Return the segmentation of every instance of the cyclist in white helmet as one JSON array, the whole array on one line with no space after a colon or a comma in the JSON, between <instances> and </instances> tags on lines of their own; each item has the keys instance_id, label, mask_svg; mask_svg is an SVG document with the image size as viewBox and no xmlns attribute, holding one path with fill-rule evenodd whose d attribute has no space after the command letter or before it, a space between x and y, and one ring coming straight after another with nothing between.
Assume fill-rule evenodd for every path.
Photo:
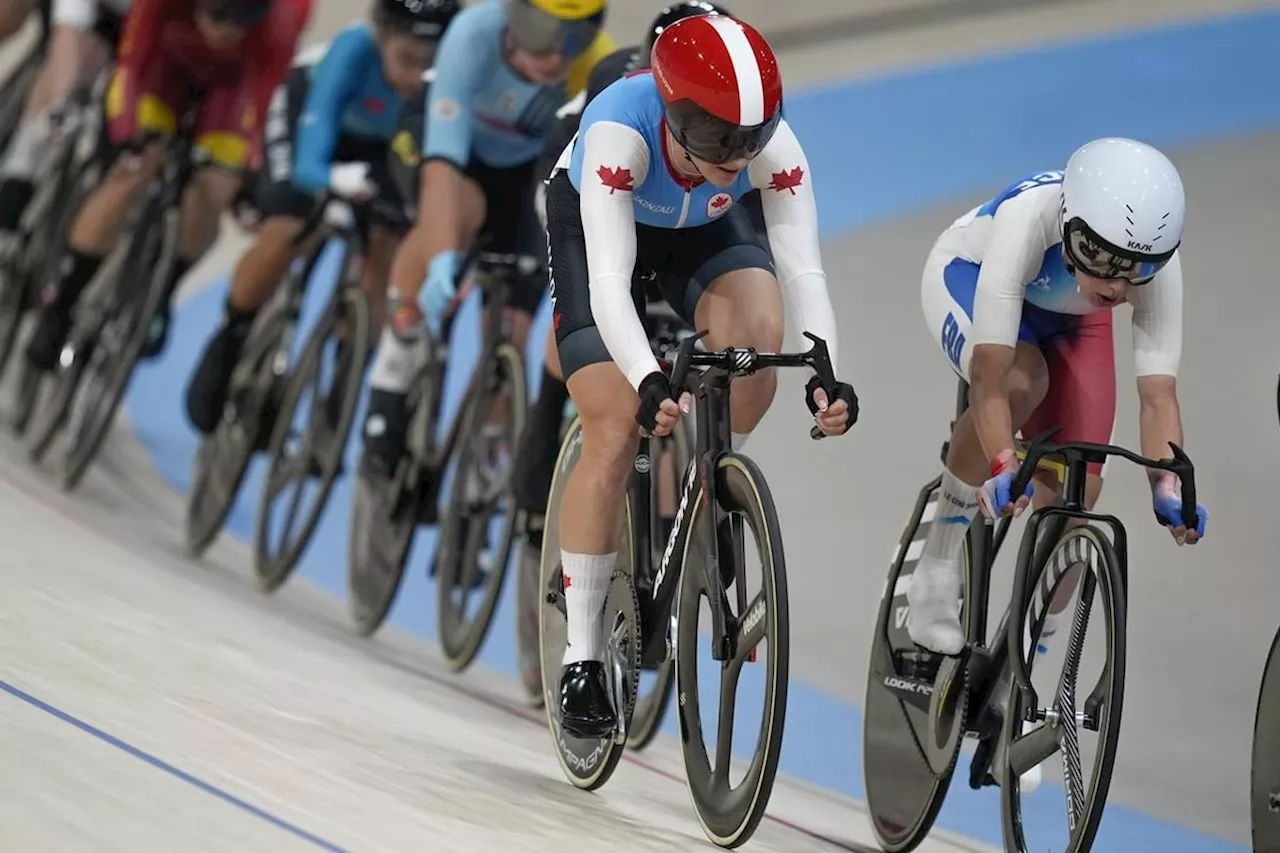
<instances>
[{"instance_id":1,"label":"cyclist in white helmet","mask_svg":"<svg viewBox=\"0 0 1280 853\"><path fill-rule=\"evenodd\" d=\"M1184 190L1177 170L1165 155L1147 144L1124 138L1103 138L1086 143L1071 156L1064 171L1042 171L1015 182L989 201L961 216L938 238L926 262L922 279L922 305L928 328L957 373L969 383L969 407L956 423L942 477L940 506L909 588L909 633L915 642L938 653L958 655L965 641L956 604L961 592L961 549L967 530L980 509L988 517L1022 513L1033 493L1009 494L1018 466L1013 444L1018 429L1028 438L1050 427L1062 428L1054 440L1111 443L1116 405L1116 377L1112 325L1113 309L1125 302L1132 306L1133 348L1140 406L1141 453L1151 458L1169 458L1169 441L1182 445L1183 435L1176 385L1182 342L1182 276L1179 255L1185 212ZM1200 505L1196 530L1181 525L1179 484L1171 473L1151 473L1154 511L1180 544L1194 544L1204 533L1207 514ZM1069 603L1077 578L1070 576L1053 602L1040 647L1055 628L1054 619ZM1056 483L1037 471L1034 492L1036 506L1050 503ZM1089 507L1095 503L1102 487L1102 466L1090 465L1086 494Z\"/></svg>"}]
</instances>

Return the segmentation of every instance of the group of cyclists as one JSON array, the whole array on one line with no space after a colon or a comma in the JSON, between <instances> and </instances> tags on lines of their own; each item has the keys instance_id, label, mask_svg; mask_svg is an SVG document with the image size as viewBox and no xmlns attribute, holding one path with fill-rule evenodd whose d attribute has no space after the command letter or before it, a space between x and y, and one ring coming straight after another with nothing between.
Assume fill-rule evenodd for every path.
<instances>
[{"instance_id":1,"label":"group of cyclists","mask_svg":"<svg viewBox=\"0 0 1280 853\"><path fill-rule=\"evenodd\" d=\"M604 737L617 723L603 665L603 609L614 566L624 495L641 430L666 436L691 409L655 357L639 315L646 299L660 299L705 336L705 347L781 348L784 325L822 337L838 370L841 349L822 259L812 173L801 142L784 116L784 86L777 56L759 30L712 2L685 0L662 10L640 44L618 48L605 30L606 0L382 0L323 46L298 55L312 0L54 0L51 48L0 168L0 232L12 234L32 189L51 109L73 87L115 63L106 96L111 168L76 216L55 281L44 282L25 358L35 371L53 370L82 292L119 234L120 212L162 164L162 141L189 102L200 100L197 141L213 158L186 190L183 237L166 298L216 240L220 214L247 192L261 214L252 245L235 266L221 320L186 388L186 411L198 432L211 433L222 414L230 379L253 320L302 248L292 240L322 194L378 204L363 279L381 332L372 356L360 475L389 478L405 449L407 391L423 341L457 306L468 253L482 237L490 249L531 259L512 298L516 344L526 345L532 317L549 294L553 319L539 391L517 454L514 496L527 513L544 514L567 400L576 407L583 429L581 456L567 483L558 524L568 625L559 696L562 726L578 738ZM1061 440L1108 441L1117 407L1111 311L1131 304L1143 454L1158 459L1183 438L1176 387L1182 336L1181 244L1186 200L1177 170L1163 153L1134 139L1104 138L1082 144L1062 170L1031 174L956 220L925 254L921 304L930 333L970 391L970 407L956 423L942 477L940 508L911 581L909 630L916 643L941 654L960 654L961 545L974 518L1005 516L1051 499L1055 485L1040 471L1026 494L1012 495L1017 434L1061 426ZM734 383L731 424L735 449L747 440L775 400L776 370L762 370ZM848 382L825 389L814 375L803 399L822 435L842 436L858 421L858 398ZM411 108L422 114L416 197L409 198L387 172L401 115ZM1205 534L1204 507L1195 530L1182 526L1177 478L1152 474L1153 509L1181 545ZM169 334L169 297L151 322L144 355L161 353ZM2 0L0 30L32 11L33 0ZM1088 496L1096 502L1104 472L1090 469ZM863 362L846 354L843 370Z\"/></svg>"}]
</instances>

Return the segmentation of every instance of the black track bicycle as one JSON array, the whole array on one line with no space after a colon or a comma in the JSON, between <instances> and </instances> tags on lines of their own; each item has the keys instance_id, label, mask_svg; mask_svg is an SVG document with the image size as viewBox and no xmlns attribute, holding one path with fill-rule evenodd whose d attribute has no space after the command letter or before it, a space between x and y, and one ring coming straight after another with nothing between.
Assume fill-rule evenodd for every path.
<instances>
[{"instance_id":1,"label":"black track bicycle","mask_svg":"<svg viewBox=\"0 0 1280 853\"><path fill-rule=\"evenodd\" d=\"M60 475L60 487L70 491L78 485L111 428L116 413L148 335L150 324L161 306L181 235L183 192L194 173L212 163L207 152L194 146L196 111L189 108L181 117L176 133L163 140L166 151L164 168L144 189L127 213L124 232L77 304L74 325L63 348L58 366L46 378L51 392L35 412L27 434L29 455L36 461L41 460L56 437L65 427L66 437ZM143 146L162 139L156 134L147 134Z\"/></svg>"},{"instance_id":2,"label":"black track bicycle","mask_svg":"<svg viewBox=\"0 0 1280 853\"><path fill-rule=\"evenodd\" d=\"M522 256L478 250L466 268L484 300L480 354L457 411L442 437L444 385L452 320L436 339L430 335L418 369L408 388L407 450L390 479L361 470L352 503L348 558L348 597L356 630L362 637L372 634L382 624L397 594L417 527L439 522L439 537L429 572L437 586L437 614L440 645L447 666L456 673L470 665L480 650L501 597L519 515L511 492L511 465L526 422L528 404L525 362L521 351L512 341L508 305L510 291L528 271ZM442 518L438 506L441 495L449 496Z\"/></svg>"},{"instance_id":3,"label":"black track bicycle","mask_svg":"<svg viewBox=\"0 0 1280 853\"><path fill-rule=\"evenodd\" d=\"M1280 853L1280 630L1273 639L1264 667L1257 700L1252 742L1250 799L1251 813L1252 847L1254 853Z\"/></svg>"},{"instance_id":4,"label":"black track bicycle","mask_svg":"<svg viewBox=\"0 0 1280 853\"><path fill-rule=\"evenodd\" d=\"M763 475L753 460L731 449L729 410L731 380L766 368L811 367L834 399L836 381L824 340L805 332L814 346L800 354L768 354L740 347L705 353L695 350L705 331L682 340L671 368L671 388L678 394L688 390L696 400L696 444L683 478L674 526L655 564L652 537L652 438L642 434L627 492L623 541L603 613L606 635L605 665L618 723L614 734L598 739L577 738L562 730L558 698L566 619L557 525L548 523L543 539L542 584L547 598L539 617L545 708L556 755L568 779L578 788L594 791L606 783L621 760L634 714L640 672L674 659L679 699L677 705L686 776L696 815L708 839L730 849L749 841L765 812L776 775L784 727L789 669L789 612L784 552L775 504ZM762 662L764 703L756 749L737 786L731 784L732 744L739 682L745 668ZM699 689L699 656L708 652L718 672L716 730L709 752L701 708L704 695ZM558 519L565 480L579 457L581 432L568 435L555 470L547 519ZM747 597L748 532L760 564L759 592ZM709 639L699 634L704 598L709 616Z\"/></svg>"},{"instance_id":5,"label":"black track bicycle","mask_svg":"<svg viewBox=\"0 0 1280 853\"><path fill-rule=\"evenodd\" d=\"M19 221L15 239L0 247L0 374L7 368L20 334L22 322L37 301L38 286L58 274L56 266L73 222L88 194L101 179L104 120L102 99L110 75L106 71L93 82L75 87L64 100L49 112L52 133L33 180L34 192ZM23 364L18 380L19 394L10 421L19 435L24 431L30 412L35 383Z\"/></svg>"},{"instance_id":6,"label":"black track bicycle","mask_svg":"<svg viewBox=\"0 0 1280 853\"><path fill-rule=\"evenodd\" d=\"M873 828L882 849L896 853L912 850L926 838L941 808L966 735L978 738L968 777L969 787L1000 786L1004 848L1017 853L1040 853L1025 839L1019 778L1058 752L1062 754L1067 830L1065 853L1086 853L1093 845L1106 801L1118 744L1125 671L1127 584L1127 534L1118 517L1084 509L1087 464L1118 456L1144 467L1172 472L1181 480L1184 524L1196 526L1194 467L1182 448L1171 445L1172 459L1149 460L1120 447L1082 442L1050 444L1051 429L1018 449L1023 462L1010 493L1022 494L1037 467L1052 470L1062 483L1063 502L1030 512L1018 551L1011 599L991 642L987 638L987 611L991 570L1012 519L976 521L970 528L963 553L964 588L960 612L968 643L958 656L939 655L914 644L907 631L908 591L916 561L908 558L912 543L922 541L939 497L940 475L922 489L895 552L875 628L864 708L864 776ZM1045 705L1030 681L1034 654L1051 602L1064 583L1071 583L1081 573L1059 683ZM1100 676L1081 700L1076 685L1089 621L1096 603L1102 614L1105 657ZM1100 735L1089 782L1081 762L1080 729ZM961 381L956 417L967 407L967 384Z\"/></svg>"},{"instance_id":7,"label":"black track bicycle","mask_svg":"<svg viewBox=\"0 0 1280 853\"><path fill-rule=\"evenodd\" d=\"M544 597L541 581L542 545L545 528L545 517L525 518L525 536L521 541L517 571L515 633L521 683L525 700L532 707L543 707L542 656L539 641L539 617ZM673 525L682 475L692 457L694 443L693 416L681 418L680 428L665 437L653 439L650 465L658 484L650 493L651 506L649 511L651 564L659 563L667 533ZM674 683L674 660L667 660L655 667L644 669L627 735L627 748L634 751L644 749L656 735L664 718ZM664 301L648 300L641 315L653 350L660 360L668 360L674 356L681 342L695 330ZM570 400L560 435L559 447L579 442L581 427Z\"/></svg>"},{"instance_id":8,"label":"black track bicycle","mask_svg":"<svg viewBox=\"0 0 1280 853\"><path fill-rule=\"evenodd\" d=\"M185 545L188 556L197 557L211 545L228 518L251 462L256 452L270 451L272 462L268 484L283 469L285 432L280 432L280 445L272 444L282 412L287 417L296 409L309 378L318 379L328 335L349 317L353 328L353 352L368 349L368 304L357 285L356 259L361 255L369 208L324 193L291 241L294 250L307 249L300 263L293 265L272 297L255 318L233 372L222 416L214 430L200 441L186 510ZM337 236L342 257L337 285L291 372L290 365L307 288L333 237ZM326 402L341 404L336 424L347 428L316 448L326 450L315 467L327 476L322 488L331 485L334 460L340 454L358 394L362 363L341 358ZM255 538L255 570L259 583L268 591L283 583L307 540L302 536L292 544L293 553L274 560L264 559L263 531L266 506L260 505ZM324 504L319 498L308 525L312 527ZM264 491L262 505L271 492Z\"/></svg>"}]
</instances>

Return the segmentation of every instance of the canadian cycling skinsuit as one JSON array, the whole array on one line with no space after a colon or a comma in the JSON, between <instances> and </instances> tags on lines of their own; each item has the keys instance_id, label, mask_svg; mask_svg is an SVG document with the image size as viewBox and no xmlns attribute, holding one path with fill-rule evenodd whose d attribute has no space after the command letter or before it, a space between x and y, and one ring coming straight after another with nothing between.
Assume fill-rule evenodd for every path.
<instances>
[{"instance_id":1,"label":"canadian cycling skinsuit","mask_svg":"<svg viewBox=\"0 0 1280 853\"><path fill-rule=\"evenodd\" d=\"M615 46L602 30L585 53L575 60L565 84L539 86L518 75L506 62L506 13L504 0L488 0L461 10L451 22L440 42L435 63L435 75L426 97L424 138L421 149L423 164L437 158L450 162L480 186L486 199L487 218L481 233L491 238L489 250L531 256L545 262L545 237L534 208L535 168L546 137L554 127L556 111L584 86L591 67ZM545 291L545 275L537 275L512 296L512 306L534 314Z\"/></svg>"},{"instance_id":2,"label":"canadian cycling skinsuit","mask_svg":"<svg viewBox=\"0 0 1280 853\"><path fill-rule=\"evenodd\" d=\"M273 92L287 74L298 40L310 17L311 0L275 0L267 17L253 27L239 44L223 49L207 44L195 24L196 0L134 0L119 47L117 65L107 96L106 108L111 143L122 146L142 130L168 134L174 133L179 115L196 96L201 97L196 127L196 144L207 151L217 165L240 169L249 162L260 135L261 120Z\"/></svg>"},{"instance_id":3,"label":"canadian cycling skinsuit","mask_svg":"<svg viewBox=\"0 0 1280 853\"><path fill-rule=\"evenodd\" d=\"M1091 305L1079 291L1075 278L1064 263L1060 220L1063 172L1047 171L1025 177L956 220L937 240L927 260L922 277L922 307L930 331L957 374L968 382L973 347L985 343L1013 346L1020 340L1040 347L1048 367L1051 385L1045 398L1021 430L1028 438L1050 427L1061 427L1060 441L1110 442L1117 408L1112 310ZM1127 301L1132 307L1133 345L1136 375L1177 375L1182 344L1182 280L1179 255L1175 254L1150 282L1129 287ZM1092 465L1090 470L1099 474L1103 466Z\"/></svg>"},{"instance_id":4,"label":"canadian cycling skinsuit","mask_svg":"<svg viewBox=\"0 0 1280 853\"><path fill-rule=\"evenodd\" d=\"M788 123L783 119L766 147L727 189L680 177L668 158L663 104L651 73L645 71L618 81L601 92L584 110L578 135L562 155L547 190L547 214L552 281L553 321L561 364L566 379L580 367L613 360L635 388L658 366L636 311L635 269L652 271L667 302L690 323L701 295L720 275L740 269L759 268L775 272L786 302L786 314L794 329L810 331L826 340L834 363L838 356L836 328L819 251L817 214L806 157ZM746 218L727 215L752 188L759 189L773 261Z\"/></svg>"},{"instance_id":5,"label":"canadian cycling skinsuit","mask_svg":"<svg viewBox=\"0 0 1280 853\"><path fill-rule=\"evenodd\" d=\"M276 89L266 115L263 167L259 177L258 205L263 215L305 218L315 206L317 197L329 187L331 167L336 163L355 162L370 164L370 176L380 189L374 212L380 220L399 226L406 224L403 208L386 164L390 141L396 131L402 100L385 78L380 55L372 30L366 22L356 22L339 33L322 51L308 51L296 61L285 82Z\"/></svg>"}]
</instances>

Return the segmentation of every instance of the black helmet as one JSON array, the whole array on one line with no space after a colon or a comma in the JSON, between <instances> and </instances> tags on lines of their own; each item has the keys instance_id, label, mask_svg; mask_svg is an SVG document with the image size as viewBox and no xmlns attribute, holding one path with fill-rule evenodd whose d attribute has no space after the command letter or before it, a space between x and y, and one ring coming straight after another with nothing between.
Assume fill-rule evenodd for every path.
<instances>
[{"instance_id":1,"label":"black helmet","mask_svg":"<svg viewBox=\"0 0 1280 853\"><path fill-rule=\"evenodd\" d=\"M665 7L653 21L646 37L641 60L645 67L649 65L653 45L662 31L676 22L685 18L708 14L730 15L728 11L722 7L704 0L683 0Z\"/></svg>"},{"instance_id":2,"label":"black helmet","mask_svg":"<svg viewBox=\"0 0 1280 853\"><path fill-rule=\"evenodd\" d=\"M376 27L386 31L406 34L420 39L437 40L442 36L449 23L460 10L460 0L375 0L371 18Z\"/></svg>"}]
</instances>

